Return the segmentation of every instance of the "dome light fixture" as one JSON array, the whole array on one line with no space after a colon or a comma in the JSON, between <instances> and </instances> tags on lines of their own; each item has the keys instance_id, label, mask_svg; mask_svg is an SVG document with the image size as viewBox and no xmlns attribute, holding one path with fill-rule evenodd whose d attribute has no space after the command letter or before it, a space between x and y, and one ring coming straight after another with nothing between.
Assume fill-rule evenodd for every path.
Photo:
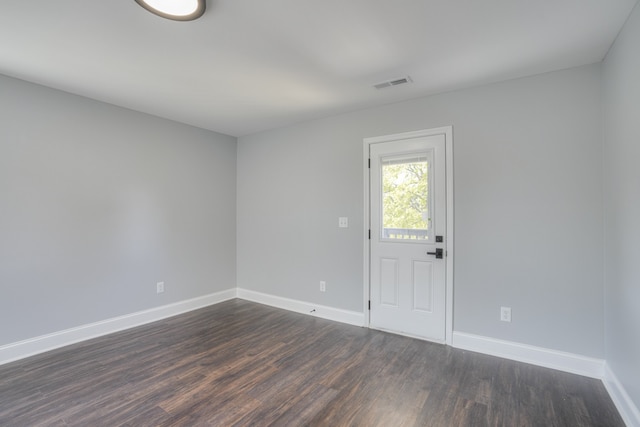
<instances>
[{"instance_id":1,"label":"dome light fixture","mask_svg":"<svg viewBox=\"0 0 640 427\"><path fill-rule=\"evenodd\" d=\"M168 19L180 21L188 21L197 19L203 15L206 7L205 0L135 0L140 6L157 15Z\"/></svg>"}]
</instances>

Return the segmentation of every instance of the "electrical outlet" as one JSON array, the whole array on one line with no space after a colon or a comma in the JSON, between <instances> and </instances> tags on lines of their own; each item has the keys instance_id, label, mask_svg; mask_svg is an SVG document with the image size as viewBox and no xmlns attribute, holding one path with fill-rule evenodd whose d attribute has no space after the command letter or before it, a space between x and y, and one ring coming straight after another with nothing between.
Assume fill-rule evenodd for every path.
<instances>
[{"instance_id":1,"label":"electrical outlet","mask_svg":"<svg viewBox=\"0 0 640 427\"><path fill-rule=\"evenodd\" d=\"M157 282L156 286L156 290L158 294L163 293L164 293L165 289L165 283L163 282Z\"/></svg>"},{"instance_id":2,"label":"electrical outlet","mask_svg":"<svg viewBox=\"0 0 640 427\"><path fill-rule=\"evenodd\" d=\"M500 312L500 320L506 322L511 322L511 308L509 307L501 307Z\"/></svg>"},{"instance_id":3,"label":"electrical outlet","mask_svg":"<svg viewBox=\"0 0 640 427\"><path fill-rule=\"evenodd\" d=\"M324 281L320 281L320 291L322 292L326 292L326 282Z\"/></svg>"},{"instance_id":4,"label":"electrical outlet","mask_svg":"<svg viewBox=\"0 0 640 427\"><path fill-rule=\"evenodd\" d=\"M348 228L348 217L339 217L338 226L341 228Z\"/></svg>"}]
</instances>

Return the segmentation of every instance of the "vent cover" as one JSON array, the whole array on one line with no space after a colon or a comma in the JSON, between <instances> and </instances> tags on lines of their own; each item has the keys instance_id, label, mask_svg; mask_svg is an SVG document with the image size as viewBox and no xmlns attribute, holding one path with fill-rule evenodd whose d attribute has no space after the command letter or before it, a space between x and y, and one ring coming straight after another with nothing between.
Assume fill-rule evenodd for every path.
<instances>
[{"instance_id":1,"label":"vent cover","mask_svg":"<svg viewBox=\"0 0 640 427\"><path fill-rule=\"evenodd\" d=\"M411 77L407 76L405 77L399 78L379 83L373 86L377 89L382 89L388 87L411 83L412 81Z\"/></svg>"}]
</instances>

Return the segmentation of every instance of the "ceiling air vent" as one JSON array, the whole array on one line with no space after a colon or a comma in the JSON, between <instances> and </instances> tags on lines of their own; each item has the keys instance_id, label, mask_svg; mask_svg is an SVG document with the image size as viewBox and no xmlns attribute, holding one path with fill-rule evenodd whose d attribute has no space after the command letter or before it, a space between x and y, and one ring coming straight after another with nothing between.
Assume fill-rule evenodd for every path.
<instances>
[{"instance_id":1,"label":"ceiling air vent","mask_svg":"<svg viewBox=\"0 0 640 427\"><path fill-rule=\"evenodd\" d=\"M374 85L375 88L378 89L386 88L387 87L400 85L413 82L412 81L412 79L408 76L405 77L391 80L379 83Z\"/></svg>"}]
</instances>

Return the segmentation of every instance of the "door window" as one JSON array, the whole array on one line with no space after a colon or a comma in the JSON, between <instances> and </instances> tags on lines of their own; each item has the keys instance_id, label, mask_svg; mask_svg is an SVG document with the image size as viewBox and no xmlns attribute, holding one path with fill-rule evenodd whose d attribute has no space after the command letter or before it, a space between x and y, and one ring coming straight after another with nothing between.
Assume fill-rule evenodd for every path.
<instances>
[{"instance_id":1,"label":"door window","mask_svg":"<svg viewBox=\"0 0 640 427\"><path fill-rule=\"evenodd\" d=\"M433 212L431 183L433 150L416 155L397 157L383 157L380 162L382 183L381 187L382 213L380 236L381 240L424 241L433 241L433 232L434 226L431 214Z\"/></svg>"}]
</instances>

